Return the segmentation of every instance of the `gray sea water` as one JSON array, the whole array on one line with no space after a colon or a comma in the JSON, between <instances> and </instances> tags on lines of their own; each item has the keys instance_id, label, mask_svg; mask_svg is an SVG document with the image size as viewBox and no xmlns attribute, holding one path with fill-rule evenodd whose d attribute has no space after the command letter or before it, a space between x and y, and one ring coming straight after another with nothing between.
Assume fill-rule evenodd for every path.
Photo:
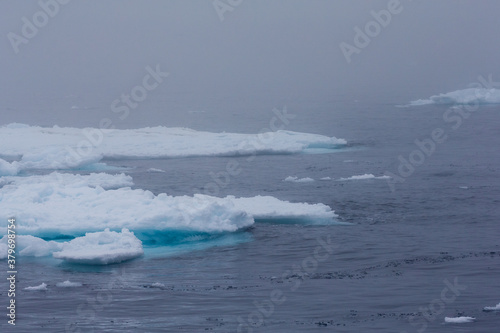
<instances>
[{"instance_id":1,"label":"gray sea water","mask_svg":"<svg viewBox=\"0 0 500 333\"><path fill-rule=\"evenodd\" d=\"M105 103L84 101L50 100L17 109L4 115L3 123L22 122L32 125L54 126L96 127L101 117L110 116L118 128L135 128L147 126L184 126L199 130L255 133L269 126L273 108L286 108L294 117L285 129L345 138L348 142L348 148L332 154L258 156L250 162L244 157L207 157L143 160L111 160L108 164L127 168L137 188L173 195L190 195L203 191L203 185L212 181L209 173L224 170L228 160L237 159L243 171L220 189L219 196L245 196L268 195L295 202L323 203L332 207L346 225L322 226L261 222L246 230L212 240L203 240L173 247L168 257L149 250L144 258L105 267L91 267L63 264L52 259L20 258L18 264L17 322L14 328L4 318L0 323L1 332L415 332L498 332L500 312L482 312L484 306L493 306L500 301L500 240L499 236L500 162L500 105L481 106L466 119L445 122L443 116L451 106L432 105L415 108L400 108L395 105L411 100L409 96L356 100L348 96L338 96L327 101L261 98L258 103L244 99L222 104L215 99L191 104L169 102L170 109L162 109L162 101L143 106L124 121L117 119ZM381 176L388 172L402 177L391 187L388 180L320 181L322 177L343 178L365 174ZM437 144L431 154L419 153L415 140L428 140L439 127L447 139ZM444 317L472 316L476 322L464 324L445 324ZM67 280L83 282L81 288L56 288L55 284ZM412 170L402 168L399 156L407 160L423 157ZM310 177L316 181L308 183L282 182L287 176ZM43 283L48 283L48 290L36 292L21 289ZM0 299L7 300L7 283L4 277L0 281ZM68 107L76 104L87 107L68 111ZM163 169L164 173L146 172L150 168ZM6 272L6 261L0 261L0 271ZM48 118L44 109L54 110Z\"/></svg>"}]
</instances>

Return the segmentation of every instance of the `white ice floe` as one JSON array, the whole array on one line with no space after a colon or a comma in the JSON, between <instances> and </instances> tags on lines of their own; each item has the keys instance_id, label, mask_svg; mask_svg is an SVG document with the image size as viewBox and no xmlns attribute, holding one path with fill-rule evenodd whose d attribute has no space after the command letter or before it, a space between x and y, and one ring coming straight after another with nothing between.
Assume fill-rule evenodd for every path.
<instances>
[{"instance_id":1,"label":"white ice floe","mask_svg":"<svg viewBox=\"0 0 500 333\"><path fill-rule=\"evenodd\" d=\"M325 181L327 180L331 180L333 178L329 177L323 177L319 179Z\"/></svg>"},{"instance_id":2,"label":"white ice floe","mask_svg":"<svg viewBox=\"0 0 500 333\"><path fill-rule=\"evenodd\" d=\"M152 283L151 286L153 288L165 288L165 285L163 283L155 282L156 283Z\"/></svg>"},{"instance_id":3,"label":"white ice floe","mask_svg":"<svg viewBox=\"0 0 500 333\"><path fill-rule=\"evenodd\" d=\"M37 286L31 286L24 288L24 290L35 291L46 291L47 289L47 284L43 283Z\"/></svg>"},{"instance_id":4,"label":"white ice floe","mask_svg":"<svg viewBox=\"0 0 500 333\"><path fill-rule=\"evenodd\" d=\"M81 287L82 285L82 283L78 282L72 282L68 280L61 282L56 283L56 286L59 287L67 288L72 287Z\"/></svg>"},{"instance_id":5,"label":"white ice floe","mask_svg":"<svg viewBox=\"0 0 500 333\"><path fill-rule=\"evenodd\" d=\"M161 169L155 168L150 168L146 171L149 172L151 172L164 173L165 171Z\"/></svg>"},{"instance_id":6,"label":"white ice floe","mask_svg":"<svg viewBox=\"0 0 500 333\"><path fill-rule=\"evenodd\" d=\"M311 177L299 178L295 176L289 176L285 178L284 181L288 182L303 183L310 182L314 182L314 179L310 178Z\"/></svg>"},{"instance_id":7,"label":"white ice floe","mask_svg":"<svg viewBox=\"0 0 500 333\"><path fill-rule=\"evenodd\" d=\"M142 243L133 233L126 229L122 229L120 233L107 229L102 232L88 233L85 236L76 238L63 244L62 251L53 253L54 258L62 259L70 263L89 264L104 265L121 262L139 257L143 255Z\"/></svg>"},{"instance_id":8,"label":"white ice floe","mask_svg":"<svg viewBox=\"0 0 500 333\"><path fill-rule=\"evenodd\" d=\"M383 176L375 176L372 174L364 174L362 175L357 175L346 178L341 178L337 179L340 181L357 180L378 179L387 179L391 177L385 175Z\"/></svg>"},{"instance_id":9,"label":"white ice floe","mask_svg":"<svg viewBox=\"0 0 500 333\"><path fill-rule=\"evenodd\" d=\"M488 306L483 308L484 311L500 311L500 303L496 304L498 305L492 306Z\"/></svg>"},{"instance_id":10,"label":"white ice floe","mask_svg":"<svg viewBox=\"0 0 500 333\"><path fill-rule=\"evenodd\" d=\"M228 196L227 198L232 201L236 209L243 211L250 215L257 220L280 220L287 219L304 221L313 224L320 224L331 223L334 218L338 217L330 207L321 203L314 204L304 203L292 203L287 201L283 201L271 196L258 196L250 198L236 198L232 196Z\"/></svg>"},{"instance_id":11,"label":"white ice floe","mask_svg":"<svg viewBox=\"0 0 500 333\"><path fill-rule=\"evenodd\" d=\"M434 104L456 104L460 105L469 104L496 104L500 103L500 89L473 88L469 88L467 89L459 90L432 96L427 99L421 99L410 102L407 106L416 106Z\"/></svg>"},{"instance_id":12,"label":"white ice floe","mask_svg":"<svg viewBox=\"0 0 500 333\"><path fill-rule=\"evenodd\" d=\"M134 184L131 176L123 174L92 173L88 175L73 174L54 172L47 175L37 175L26 177L14 176L4 177L0 178L0 186L5 184L16 185L25 185L29 184L34 185L42 183L57 183L64 186L75 187L87 186L91 187L95 187L99 186L105 189L120 188L120 187L133 186Z\"/></svg>"},{"instance_id":13,"label":"white ice floe","mask_svg":"<svg viewBox=\"0 0 500 333\"><path fill-rule=\"evenodd\" d=\"M476 319L472 317L463 316L459 316L461 317L445 317L445 322L448 323L457 323L455 324L468 323L472 322Z\"/></svg>"},{"instance_id":14,"label":"white ice floe","mask_svg":"<svg viewBox=\"0 0 500 333\"><path fill-rule=\"evenodd\" d=\"M329 206L322 204L292 203L272 197L235 198L233 195L222 198L199 194L192 196L170 196L164 193L156 195L149 191L127 187L107 190L98 185L100 181L114 185L131 182L129 176L117 175L108 177L101 174L85 176L63 176L63 181L59 180L57 175L50 174L31 181L27 178L18 177L12 180L15 183L4 185L0 190L0 211L5 218L0 219L0 230L5 230L8 216L16 216L16 226L18 233L44 237L54 237L62 235L79 236L87 232L96 232L108 228L115 230L126 228L130 230L152 230L157 231L180 230L204 232L232 232L251 226L258 219L284 219L303 220L307 223L331 223L336 216Z\"/></svg>"},{"instance_id":15,"label":"white ice floe","mask_svg":"<svg viewBox=\"0 0 500 333\"><path fill-rule=\"evenodd\" d=\"M214 133L198 131L185 128L147 127L149 128L120 130L112 129L52 127L47 128L14 123L0 127L0 137L6 137L10 139L0 141L0 157L15 157L21 160L15 164L0 164L0 172L11 175L17 171L27 169L72 169L96 164L103 158L167 158L197 156L234 156L264 154L290 154L307 152L309 150L327 150L336 149L346 144L345 140L321 135L286 131L281 131L256 134Z\"/></svg>"}]
</instances>

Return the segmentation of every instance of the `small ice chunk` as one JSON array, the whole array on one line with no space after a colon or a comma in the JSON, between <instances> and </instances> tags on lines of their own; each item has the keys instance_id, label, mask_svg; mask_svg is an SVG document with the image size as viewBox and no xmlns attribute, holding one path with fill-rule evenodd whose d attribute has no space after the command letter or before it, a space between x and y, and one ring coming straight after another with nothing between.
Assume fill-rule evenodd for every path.
<instances>
[{"instance_id":1,"label":"small ice chunk","mask_svg":"<svg viewBox=\"0 0 500 333\"><path fill-rule=\"evenodd\" d=\"M284 181L289 182L303 183L308 182L314 182L314 179L307 177L303 178L299 178L294 176L288 176L288 177L284 179Z\"/></svg>"},{"instance_id":2,"label":"small ice chunk","mask_svg":"<svg viewBox=\"0 0 500 333\"><path fill-rule=\"evenodd\" d=\"M24 288L24 290L37 291L46 291L47 289L47 284L43 283L37 286L31 286Z\"/></svg>"},{"instance_id":3,"label":"small ice chunk","mask_svg":"<svg viewBox=\"0 0 500 333\"><path fill-rule=\"evenodd\" d=\"M69 280L65 280L67 281L61 282L56 283L56 286L59 287L81 287L82 285L82 283L78 282L70 282Z\"/></svg>"},{"instance_id":4,"label":"small ice chunk","mask_svg":"<svg viewBox=\"0 0 500 333\"><path fill-rule=\"evenodd\" d=\"M461 317L445 317L445 322L448 323L457 323L455 324L468 323L472 322L476 319L472 317L463 316L459 316Z\"/></svg>"},{"instance_id":5,"label":"small ice chunk","mask_svg":"<svg viewBox=\"0 0 500 333\"><path fill-rule=\"evenodd\" d=\"M164 173L165 171L161 169L154 168L150 168L146 171L149 172L155 172Z\"/></svg>"},{"instance_id":6,"label":"small ice chunk","mask_svg":"<svg viewBox=\"0 0 500 333\"><path fill-rule=\"evenodd\" d=\"M63 245L62 251L53 253L54 258L62 259L68 262L83 264L106 265L121 262L139 257L143 255L142 242L129 230L124 228L120 233L112 231L108 229L102 232L88 233L85 236L76 238L68 242Z\"/></svg>"},{"instance_id":7,"label":"small ice chunk","mask_svg":"<svg viewBox=\"0 0 500 333\"><path fill-rule=\"evenodd\" d=\"M342 178L338 179L340 181L355 180L359 180L376 179L387 179L391 177L386 175L382 176L375 176L372 174L364 174L362 175L357 175L346 178Z\"/></svg>"},{"instance_id":8,"label":"small ice chunk","mask_svg":"<svg viewBox=\"0 0 500 333\"><path fill-rule=\"evenodd\" d=\"M482 310L487 311L500 311L500 303L497 304L497 305L490 307L491 306L484 307L484 309Z\"/></svg>"}]
</instances>

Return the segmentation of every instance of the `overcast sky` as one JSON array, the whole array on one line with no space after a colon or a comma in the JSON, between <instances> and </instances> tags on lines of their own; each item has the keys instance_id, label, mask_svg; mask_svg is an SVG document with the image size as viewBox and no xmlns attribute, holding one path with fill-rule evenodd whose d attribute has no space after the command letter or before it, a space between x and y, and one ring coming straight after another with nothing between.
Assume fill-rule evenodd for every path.
<instances>
[{"instance_id":1,"label":"overcast sky","mask_svg":"<svg viewBox=\"0 0 500 333\"><path fill-rule=\"evenodd\" d=\"M362 28L373 19L371 12L387 9L389 0L342 1L324 0L247 0L223 13L222 22L211 0L118 0L105 1L75 0L60 6L59 11L32 37L17 45L19 53L15 53L12 41L13 34L22 38L23 16L33 23L34 16L42 10L38 1L13 1L1 0L0 5L0 98L5 99L21 99L25 96L38 95L56 97L80 95L116 96L140 82L145 74L145 67L160 64L161 69L171 74L163 88L163 92L197 94L207 93L219 96L234 94L285 94L315 98L343 94L371 93L393 95L418 91L417 97L464 88L479 75L491 75L500 79L500 19L500 0L463 0L417 1L401 0L400 13L392 15L390 23L363 48L347 62L339 46L343 42L354 45L355 26ZM43 13L36 17L43 22Z\"/></svg>"}]
</instances>

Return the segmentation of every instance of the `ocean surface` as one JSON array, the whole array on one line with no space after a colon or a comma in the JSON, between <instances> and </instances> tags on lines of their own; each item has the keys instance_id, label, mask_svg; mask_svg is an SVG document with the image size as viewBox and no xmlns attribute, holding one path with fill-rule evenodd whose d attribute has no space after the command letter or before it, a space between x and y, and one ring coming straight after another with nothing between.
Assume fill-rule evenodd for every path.
<instances>
[{"instance_id":1,"label":"ocean surface","mask_svg":"<svg viewBox=\"0 0 500 333\"><path fill-rule=\"evenodd\" d=\"M346 139L347 144L333 149L313 149L296 153L267 153L254 156L230 154L168 158L103 158L108 168L102 170L79 168L60 170L30 168L19 173L19 177L49 174L53 172L87 175L92 172L123 173L133 179L132 190L146 190L157 196L163 193L176 197L209 194L219 197L246 197L269 196L294 203L325 204L336 214L331 223L315 223L315 219L302 216L259 218L251 225L234 231L212 232L173 231L151 236L136 225L136 235L143 240L144 255L132 260L108 265L82 265L47 256L18 256L17 261L16 326L9 325L4 313L0 326L0 332L413 332L498 332L500 311L482 311L500 302L500 239L499 235L500 171L500 105L482 105L466 117L455 111L457 106L431 104L412 107L397 107L415 99L413 95L388 97L368 96L363 100L341 95L322 101L263 98L258 100L240 99L223 103L214 98L188 104L188 96L174 100L147 100L124 120L109 110L108 101L88 100L74 96L63 99L49 99L18 105L15 101L7 102L1 126L14 122L45 127L98 127L101 118L109 118L117 129L134 129L152 126L185 127L198 131L256 134L269 127L277 109L292 115L284 125L284 130ZM8 304L7 260L0 260L0 296L3 312ZM215 182L213 177L235 162L241 169L237 175L219 179L217 190L208 191L206 185ZM437 128L441 139L425 152L414 141L429 142ZM445 323L445 317L474 317L474 322L461 324ZM141 223L131 200L121 219L131 216ZM46 233L38 235L46 240L67 241L72 237L58 239ZM75 287L57 287L66 280L83 284ZM412 170L401 166L401 157L414 163ZM43 199L29 211L36 218L36 208L45 209ZM44 283L47 290L24 290ZM48 209L65 210L64 205ZM86 216L73 216L85 222Z\"/></svg>"}]
</instances>

